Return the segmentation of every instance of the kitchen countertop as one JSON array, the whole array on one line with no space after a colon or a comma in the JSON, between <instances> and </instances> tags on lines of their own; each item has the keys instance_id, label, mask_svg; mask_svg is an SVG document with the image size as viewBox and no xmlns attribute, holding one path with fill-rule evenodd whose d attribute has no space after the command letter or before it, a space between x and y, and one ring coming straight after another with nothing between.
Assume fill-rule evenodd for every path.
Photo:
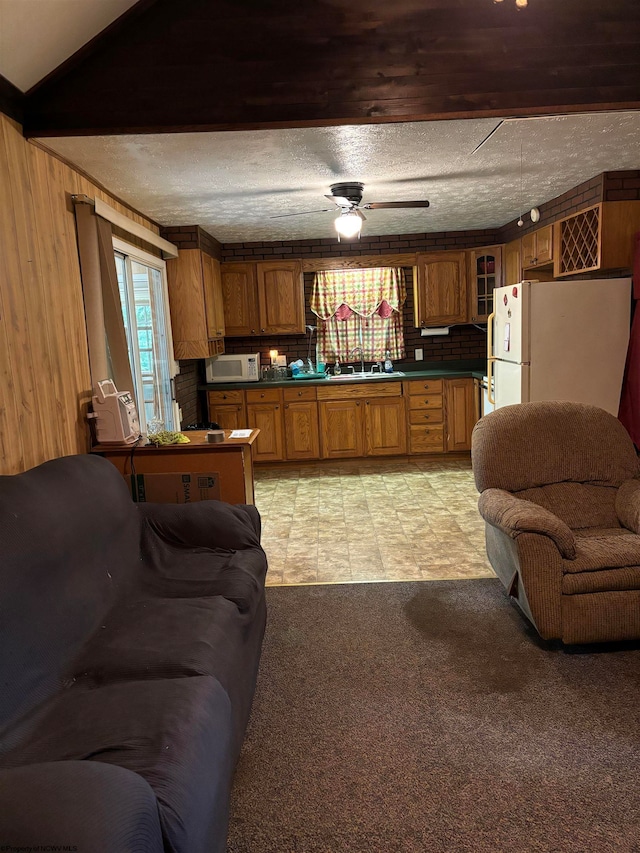
<instances>
[{"instance_id":1,"label":"kitchen countertop","mask_svg":"<svg viewBox=\"0 0 640 853\"><path fill-rule=\"evenodd\" d=\"M464 377L481 378L486 375L486 362L483 358L464 361L436 362L425 362L417 369L413 369L417 364L405 365L398 361L397 368L404 376L381 374L379 379L345 379L340 381L331 379L300 379L288 378L284 380L262 380L255 382L207 383L198 386L199 391L218 391L248 389L260 387L286 387L294 385L302 386L333 385L347 384L358 381L372 383L379 381L405 381L438 378L459 378Z\"/></svg>"}]
</instances>

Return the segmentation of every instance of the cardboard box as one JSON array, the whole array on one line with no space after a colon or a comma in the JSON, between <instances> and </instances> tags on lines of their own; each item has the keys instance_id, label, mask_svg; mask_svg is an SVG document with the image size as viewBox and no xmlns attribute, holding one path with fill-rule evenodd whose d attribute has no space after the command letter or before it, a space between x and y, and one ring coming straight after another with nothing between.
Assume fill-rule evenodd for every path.
<instances>
[{"instance_id":1,"label":"cardboard box","mask_svg":"<svg viewBox=\"0 0 640 853\"><path fill-rule=\"evenodd\" d=\"M126 476L130 483L132 497L135 502L176 503L187 503L215 499L220 500L220 476L218 472L197 472L193 473L151 473Z\"/></svg>"}]
</instances>

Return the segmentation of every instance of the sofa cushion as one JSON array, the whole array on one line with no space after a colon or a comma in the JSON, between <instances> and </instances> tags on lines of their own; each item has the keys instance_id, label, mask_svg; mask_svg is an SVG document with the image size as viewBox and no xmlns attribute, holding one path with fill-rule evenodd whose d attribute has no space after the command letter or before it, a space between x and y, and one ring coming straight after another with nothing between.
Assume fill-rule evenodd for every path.
<instances>
[{"instance_id":1,"label":"sofa cushion","mask_svg":"<svg viewBox=\"0 0 640 853\"><path fill-rule=\"evenodd\" d=\"M230 702L226 692L214 677L201 676L161 680L115 683L92 689L76 686L64 692L55 700L21 749L6 756L4 765L73 760L90 760L114 764L139 774L150 784L157 798L166 851L173 853L209 853L218 849L212 840L225 835L230 782L233 766L233 737Z\"/></svg>"},{"instance_id":2,"label":"sofa cushion","mask_svg":"<svg viewBox=\"0 0 640 853\"><path fill-rule=\"evenodd\" d=\"M53 695L59 687L61 674L119 596L125 593L139 565L140 516L117 469L109 462L97 456L86 455L56 459L21 474L0 477L0 643L3 656L3 676L0 694L0 728Z\"/></svg>"},{"instance_id":3,"label":"sofa cushion","mask_svg":"<svg viewBox=\"0 0 640 853\"><path fill-rule=\"evenodd\" d=\"M67 681L94 687L114 682L207 675L216 677L228 693L232 703L238 752L247 720L254 688L257 657L264 629L264 610L252 617L239 612L235 603L221 596L196 599L149 599L116 607L105 621L104 628L98 631L69 669Z\"/></svg>"},{"instance_id":4,"label":"sofa cushion","mask_svg":"<svg viewBox=\"0 0 640 853\"><path fill-rule=\"evenodd\" d=\"M264 587L267 565L265 553L258 544L241 550L202 546L191 547L166 540L147 528L143 533L142 551L143 561L140 567L141 588L148 597L163 597L186 598L222 596L232 601L241 612L253 615L264 596Z\"/></svg>"},{"instance_id":5,"label":"sofa cushion","mask_svg":"<svg viewBox=\"0 0 640 853\"><path fill-rule=\"evenodd\" d=\"M551 484L523 490L517 493L517 497L528 500L545 508L565 522L569 528L575 531L579 529L595 527L612 528L621 526L615 508L617 488L585 483L566 482Z\"/></svg>"}]
</instances>

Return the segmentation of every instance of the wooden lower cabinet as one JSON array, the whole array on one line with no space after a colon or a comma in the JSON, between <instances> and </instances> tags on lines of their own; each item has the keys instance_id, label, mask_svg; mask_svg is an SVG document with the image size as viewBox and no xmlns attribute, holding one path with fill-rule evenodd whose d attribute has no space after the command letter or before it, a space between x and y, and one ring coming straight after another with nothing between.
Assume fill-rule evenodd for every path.
<instances>
[{"instance_id":1,"label":"wooden lower cabinet","mask_svg":"<svg viewBox=\"0 0 640 853\"><path fill-rule=\"evenodd\" d=\"M446 451L465 451L471 449L471 434L476 421L475 412L475 399L473 379L469 378L445 379L445 397L447 430L446 443Z\"/></svg>"},{"instance_id":2,"label":"wooden lower cabinet","mask_svg":"<svg viewBox=\"0 0 640 853\"><path fill-rule=\"evenodd\" d=\"M374 387L368 382L341 385L327 384L316 386L297 383L281 388L266 387L208 393L209 418L225 429L256 428L261 431L253 446L254 461L261 462L330 459L436 453L470 450L471 430L476 422L474 384L472 378L408 380L401 382L376 382Z\"/></svg>"},{"instance_id":3,"label":"wooden lower cabinet","mask_svg":"<svg viewBox=\"0 0 640 853\"><path fill-rule=\"evenodd\" d=\"M314 401L303 401L299 402L284 402L284 425L286 458L292 460L309 460L318 459L320 455L318 414L318 404Z\"/></svg>"},{"instance_id":4,"label":"wooden lower cabinet","mask_svg":"<svg viewBox=\"0 0 640 853\"><path fill-rule=\"evenodd\" d=\"M322 453L322 458L340 458L359 457L364 455L364 447L362 421L362 400L344 400L323 401L318 404Z\"/></svg>"},{"instance_id":5,"label":"wooden lower cabinet","mask_svg":"<svg viewBox=\"0 0 640 853\"><path fill-rule=\"evenodd\" d=\"M246 428L247 424L246 410L244 400L244 391L238 390L236 391L208 392L208 420L216 423L223 429L237 429Z\"/></svg>"},{"instance_id":6,"label":"wooden lower cabinet","mask_svg":"<svg viewBox=\"0 0 640 853\"><path fill-rule=\"evenodd\" d=\"M246 390L247 427L260 429L260 433L253 446L255 461L281 461L284 457L284 431L282 397L281 389L275 388L261 390Z\"/></svg>"},{"instance_id":7,"label":"wooden lower cabinet","mask_svg":"<svg viewBox=\"0 0 640 853\"><path fill-rule=\"evenodd\" d=\"M409 450L410 454L442 453L444 449L444 422L443 379L433 380L412 380L404 383L407 396L407 413L409 440Z\"/></svg>"},{"instance_id":8,"label":"wooden lower cabinet","mask_svg":"<svg viewBox=\"0 0 640 853\"><path fill-rule=\"evenodd\" d=\"M365 445L366 455L396 455L406 453L406 415L403 397L366 398L364 407L365 427Z\"/></svg>"}]
</instances>

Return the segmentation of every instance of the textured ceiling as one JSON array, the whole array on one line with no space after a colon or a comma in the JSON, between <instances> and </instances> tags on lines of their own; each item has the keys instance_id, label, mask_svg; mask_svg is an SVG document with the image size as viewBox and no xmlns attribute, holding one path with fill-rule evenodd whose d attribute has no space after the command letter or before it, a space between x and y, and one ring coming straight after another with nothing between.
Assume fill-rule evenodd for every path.
<instances>
[{"instance_id":1,"label":"textured ceiling","mask_svg":"<svg viewBox=\"0 0 640 853\"><path fill-rule=\"evenodd\" d=\"M223 243L334 237L332 211L277 219L270 218L281 214L314 211L333 206L322 197L332 183L351 180L365 183L363 202L430 199L429 209L367 211L362 235L385 235L499 227L603 171L640 169L640 112L626 111L508 120L473 154L475 147L499 124L497 119L466 120L274 130L124 136L49 138L41 142L77 166L134 207L164 225L198 224Z\"/></svg>"}]
</instances>

